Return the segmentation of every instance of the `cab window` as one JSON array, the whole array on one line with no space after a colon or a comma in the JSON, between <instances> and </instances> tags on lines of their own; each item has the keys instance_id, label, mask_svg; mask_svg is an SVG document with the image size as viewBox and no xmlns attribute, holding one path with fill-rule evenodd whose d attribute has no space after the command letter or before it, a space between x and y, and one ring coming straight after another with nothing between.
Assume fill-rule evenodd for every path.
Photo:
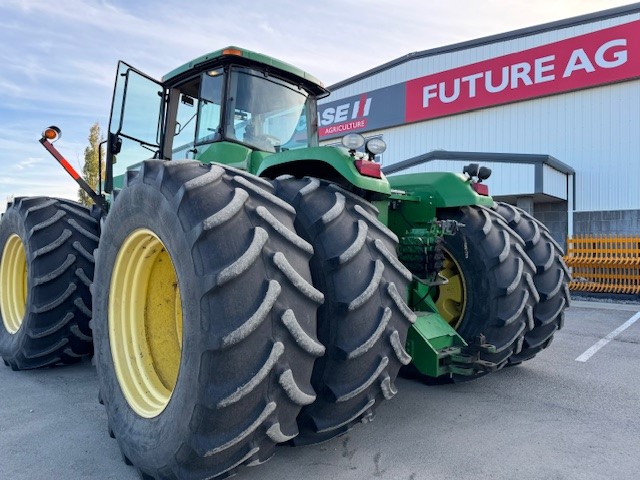
<instances>
[{"instance_id":1,"label":"cab window","mask_svg":"<svg viewBox=\"0 0 640 480\"><path fill-rule=\"evenodd\" d=\"M194 143L196 128L196 118L200 102L198 98L200 85L200 78L196 78L179 87L180 97L177 113L176 122L176 132L174 136L172 154L172 159L188 158L194 147Z\"/></svg>"},{"instance_id":2,"label":"cab window","mask_svg":"<svg viewBox=\"0 0 640 480\"><path fill-rule=\"evenodd\" d=\"M262 72L244 68L236 68L231 71L225 135L229 140L241 142L262 151L273 152L311 146L314 138L310 133L309 116L313 101L306 91L296 85L272 76L267 76Z\"/></svg>"},{"instance_id":3,"label":"cab window","mask_svg":"<svg viewBox=\"0 0 640 480\"><path fill-rule=\"evenodd\" d=\"M202 77L202 81L200 97L200 111L197 132L196 143L206 143L216 141L221 138L220 126L223 85L223 69L217 69L205 73Z\"/></svg>"}]
</instances>

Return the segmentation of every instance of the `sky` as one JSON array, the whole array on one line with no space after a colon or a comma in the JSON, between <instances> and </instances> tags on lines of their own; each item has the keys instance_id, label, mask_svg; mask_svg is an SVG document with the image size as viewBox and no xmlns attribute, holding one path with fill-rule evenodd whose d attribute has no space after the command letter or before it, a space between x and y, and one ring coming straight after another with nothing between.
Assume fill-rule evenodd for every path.
<instances>
[{"instance_id":1,"label":"sky","mask_svg":"<svg viewBox=\"0 0 640 480\"><path fill-rule=\"evenodd\" d=\"M43 128L56 124L63 132L56 145L73 166L81 170L90 127L96 120L106 131L117 62L121 59L156 78L200 55L232 44L269 55L302 68L329 85L407 54L629 4L630 0L518 0L328 0L312 2L289 0L0 0L0 212L4 211L7 198L40 195L77 199L77 185L38 142Z\"/></svg>"}]
</instances>

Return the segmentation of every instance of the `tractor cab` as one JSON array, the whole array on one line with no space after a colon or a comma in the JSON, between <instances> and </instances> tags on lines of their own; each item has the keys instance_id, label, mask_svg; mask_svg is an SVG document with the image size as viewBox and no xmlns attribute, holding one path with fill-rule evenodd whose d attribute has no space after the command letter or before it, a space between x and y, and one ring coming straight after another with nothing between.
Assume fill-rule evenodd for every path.
<instances>
[{"instance_id":1,"label":"tractor cab","mask_svg":"<svg viewBox=\"0 0 640 480\"><path fill-rule=\"evenodd\" d=\"M158 81L123 62L119 62L112 106L107 147L107 174L106 191L121 187L125 172L151 157L161 159L194 159L205 163L216 162L255 172L266 157L273 154L318 146L316 100L329 94L321 82L305 72L285 63L250 51L230 47L198 58L174 70Z\"/></svg>"}]
</instances>

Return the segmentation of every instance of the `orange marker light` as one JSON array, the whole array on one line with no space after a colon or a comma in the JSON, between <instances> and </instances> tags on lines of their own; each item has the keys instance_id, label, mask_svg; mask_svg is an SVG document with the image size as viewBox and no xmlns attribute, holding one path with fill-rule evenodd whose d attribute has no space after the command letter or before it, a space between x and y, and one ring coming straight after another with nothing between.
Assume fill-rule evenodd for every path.
<instances>
[{"instance_id":1,"label":"orange marker light","mask_svg":"<svg viewBox=\"0 0 640 480\"><path fill-rule=\"evenodd\" d=\"M226 49L222 51L223 56L224 55L231 55L242 56L242 51L238 49Z\"/></svg>"},{"instance_id":2,"label":"orange marker light","mask_svg":"<svg viewBox=\"0 0 640 480\"><path fill-rule=\"evenodd\" d=\"M46 139L52 143L59 139L61 135L61 131L58 127L54 126L51 126L44 130L42 137Z\"/></svg>"}]
</instances>

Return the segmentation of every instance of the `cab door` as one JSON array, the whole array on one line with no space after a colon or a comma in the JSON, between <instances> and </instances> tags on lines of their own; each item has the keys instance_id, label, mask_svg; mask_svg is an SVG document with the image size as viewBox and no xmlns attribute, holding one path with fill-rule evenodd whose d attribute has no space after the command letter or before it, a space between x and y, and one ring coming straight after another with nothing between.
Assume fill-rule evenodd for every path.
<instances>
[{"instance_id":1,"label":"cab door","mask_svg":"<svg viewBox=\"0 0 640 480\"><path fill-rule=\"evenodd\" d=\"M109 192L122 187L126 170L150 158L164 158L163 151L164 121L167 95L167 91L163 84L120 60L118 66L111 109L107 145L106 183L105 191Z\"/></svg>"}]
</instances>

